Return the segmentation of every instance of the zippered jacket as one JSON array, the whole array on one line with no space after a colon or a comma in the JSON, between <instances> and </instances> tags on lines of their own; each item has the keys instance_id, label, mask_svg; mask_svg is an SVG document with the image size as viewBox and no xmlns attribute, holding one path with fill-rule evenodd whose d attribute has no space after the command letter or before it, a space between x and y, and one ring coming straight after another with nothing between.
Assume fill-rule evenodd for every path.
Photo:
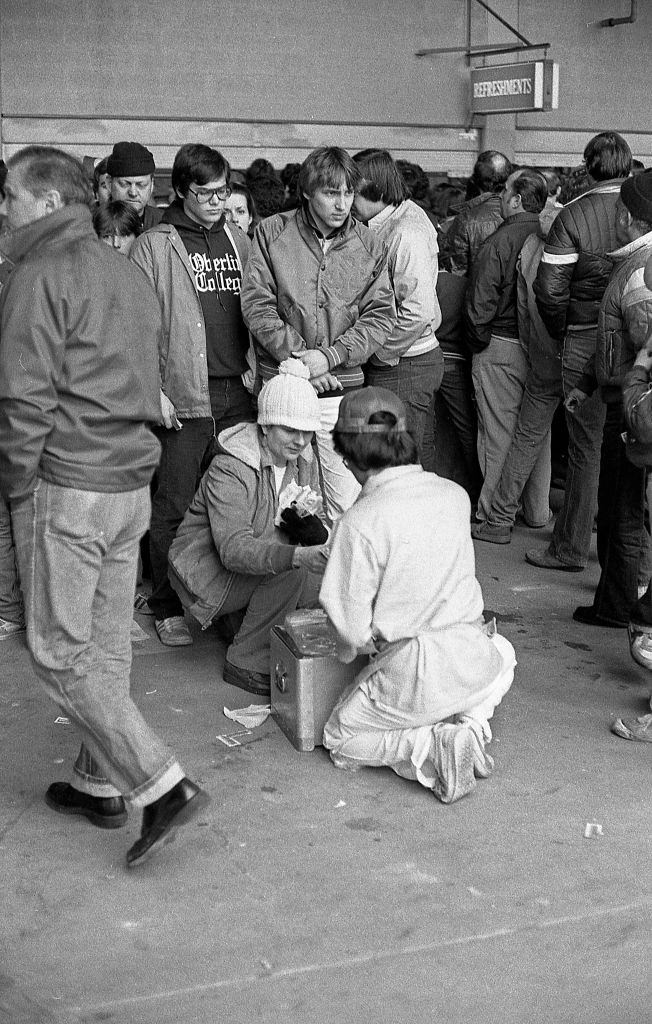
<instances>
[{"instance_id":1,"label":"zippered jacket","mask_svg":"<svg viewBox=\"0 0 652 1024\"><path fill-rule=\"evenodd\" d=\"M614 269L600 306L595 356L589 362L578 384L579 389L590 395L600 385L604 402L620 402L623 379L632 366L638 352L652 333L652 292L646 286L644 280L645 264L652 254L652 231L609 254Z\"/></svg>"},{"instance_id":2,"label":"zippered jacket","mask_svg":"<svg viewBox=\"0 0 652 1024\"><path fill-rule=\"evenodd\" d=\"M263 434L257 424L246 423L227 428L218 435L221 451L212 461L178 530L169 552L170 580L174 586L176 576L195 601L189 610L203 627L208 626L224 604L234 575L263 576L284 572L291 568L295 547L274 523L278 507L273 465ZM318 469L309 445L296 463L289 463L281 490L293 479L301 486L307 484L319 492Z\"/></svg>"},{"instance_id":3,"label":"zippered jacket","mask_svg":"<svg viewBox=\"0 0 652 1024\"><path fill-rule=\"evenodd\" d=\"M447 233L440 260L441 266L460 276L469 276L481 247L486 239L503 223L500 194L487 192L470 200L456 216Z\"/></svg>"},{"instance_id":4,"label":"zippered jacket","mask_svg":"<svg viewBox=\"0 0 652 1024\"><path fill-rule=\"evenodd\" d=\"M618 248L615 211L623 179L613 179L599 184L572 200L559 212L549 231L534 286L534 291L539 312L549 334L558 341L563 340L567 327L591 327L597 324L599 307L613 267L608 254Z\"/></svg>"},{"instance_id":5,"label":"zippered jacket","mask_svg":"<svg viewBox=\"0 0 652 1024\"><path fill-rule=\"evenodd\" d=\"M467 342L472 351L477 353L488 347L492 334L512 339L519 339L517 307L517 261L525 240L539 229L539 214L526 212L508 218L484 243L476 259L467 288L464 312Z\"/></svg>"},{"instance_id":6,"label":"zippered jacket","mask_svg":"<svg viewBox=\"0 0 652 1024\"><path fill-rule=\"evenodd\" d=\"M245 270L241 297L243 317L255 341L259 372L263 380L276 375L280 361L301 351L320 349L328 360L330 372L339 378L344 387L360 387L365 383L361 367L390 336L395 322L394 295L389 279L386 248L371 230L351 217L324 250L303 208L274 215L261 222L256 229L250 257Z\"/></svg>"},{"instance_id":7,"label":"zippered jacket","mask_svg":"<svg viewBox=\"0 0 652 1024\"><path fill-rule=\"evenodd\" d=\"M130 261L99 240L93 230L89 208L74 203L9 233L0 240L4 258L13 267L0 293L0 490L6 500L15 501L31 494L40 478L63 487L109 493L127 492L148 485L159 459L160 445L149 427L160 418L157 360L161 313L154 291Z\"/></svg>"},{"instance_id":8,"label":"zippered jacket","mask_svg":"<svg viewBox=\"0 0 652 1024\"><path fill-rule=\"evenodd\" d=\"M191 419L211 416L207 363L205 323L200 301L195 288L195 278L188 254L176 228L171 224L161 223L140 236L134 244L130 257L144 272L157 294L162 311L163 329L159 354L160 387L174 405L180 419ZM232 243L243 268L247 260L250 243L244 232L225 224L225 230Z\"/></svg>"}]
</instances>

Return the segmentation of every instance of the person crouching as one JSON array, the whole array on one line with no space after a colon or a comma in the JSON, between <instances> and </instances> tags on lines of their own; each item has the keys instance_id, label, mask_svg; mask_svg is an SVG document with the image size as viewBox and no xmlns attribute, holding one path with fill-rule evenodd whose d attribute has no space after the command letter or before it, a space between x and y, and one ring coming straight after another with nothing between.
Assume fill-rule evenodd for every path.
<instances>
[{"instance_id":1,"label":"person crouching","mask_svg":"<svg viewBox=\"0 0 652 1024\"><path fill-rule=\"evenodd\" d=\"M327 555L328 529L315 514L300 520L296 514L277 525L288 496L307 486L317 499L319 490L317 462L310 444L320 422L319 399L309 380L309 371L299 359L289 359L280 364L279 375L266 382L258 397L258 423L239 423L218 434L219 452L213 459L178 530L169 552L169 578L183 605L206 629L212 622L239 613L237 630L226 652L224 681L253 693L270 695L270 629L298 607L315 606Z\"/></svg>"},{"instance_id":2,"label":"person crouching","mask_svg":"<svg viewBox=\"0 0 652 1024\"><path fill-rule=\"evenodd\" d=\"M474 790L477 777L488 777L494 764L484 747L491 739L489 719L512 683L516 661L512 645L483 622L483 599L477 579L470 530L470 501L459 485L422 470L402 401L386 388L370 387L344 396L333 435L335 447L362 487L359 497L337 524L319 598L337 632L338 657L347 664L360 654L370 654L370 661L339 701L325 727L323 740L336 767L350 770L363 766L387 766L403 777L419 782L447 804Z\"/></svg>"}]
</instances>

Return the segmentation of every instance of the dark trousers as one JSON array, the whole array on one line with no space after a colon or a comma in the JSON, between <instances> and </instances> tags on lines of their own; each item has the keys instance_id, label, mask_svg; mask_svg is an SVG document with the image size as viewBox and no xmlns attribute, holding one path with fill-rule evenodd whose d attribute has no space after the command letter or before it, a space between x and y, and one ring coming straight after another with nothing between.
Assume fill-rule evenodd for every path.
<instances>
[{"instance_id":1,"label":"dark trousers","mask_svg":"<svg viewBox=\"0 0 652 1024\"><path fill-rule=\"evenodd\" d=\"M431 351L419 356L401 358L396 366L375 366L369 362L365 367L365 382L367 386L378 386L387 388L404 401L408 415L408 426L417 442L419 453L423 452L427 422L434 395L440 386L444 372L444 360L442 350L438 347Z\"/></svg>"},{"instance_id":2,"label":"dark trousers","mask_svg":"<svg viewBox=\"0 0 652 1024\"><path fill-rule=\"evenodd\" d=\"M476 504L482 487L482 478L477 453L477 416L471 376L470 361L445 358L444 374L438 390L435 394L431 408L424 443L424 468L456 482L467 490L472 504Z\"/></svg>"},{"instance_id":3,"label":"dark trousers","mask_svg":"<svg viewBox=\"0 0 652 1024\"><path fill-rule=\"evenodd\" d=\"M607 405L601 453L597 521L597 550L601 573L593 604L596 615L605 620L627 624L632 607L637 600L638 569L644 532L645 484L645 469L635 466L627 459L621 435L625 427L622 413L621 402Z\"/></svg>"},{"instance_id":4,"label":"dark trousers","mask_svg":"<svg viewBox=\"0 0 652 1024\"><path fill-rule=\"evenodd\" d=\"M157 486L152 499L152 515L150 527L150 550L152 593L148 603L158 620L183 614L183 606L168 580L168 552L180 524L194 496L201 478L214 452L215 439L219 432L239 422L252 422L256 419L251 395L244 387L240 377L211 379L209 383L213 416L183 420L181 430L157 428L156 432L163 447L157 475Z\"/></svg>"}]
</instances>

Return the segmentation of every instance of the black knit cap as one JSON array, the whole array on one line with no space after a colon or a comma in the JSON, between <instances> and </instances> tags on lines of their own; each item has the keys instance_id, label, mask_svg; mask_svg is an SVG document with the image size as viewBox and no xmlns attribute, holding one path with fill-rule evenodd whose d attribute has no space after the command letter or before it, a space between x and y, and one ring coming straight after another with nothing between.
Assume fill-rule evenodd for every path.
<instances>
[{"instance_id":1,"label":"black knit cap","mask_svg":"<svg viewBox=\"0 0 652 1024\"><path fill-rule=\"evenodd\" d=\"M625 180L621 187L620 196L623 203L634 219L652 223L652 170L645 170Z\"/></svg>"},{"instance_id":2,"label":"black knit cap","mask_svg":"<svg viewBox=\"0 0 652 1024\"><path fill-rule=\"evenodd\" d=\"M155 162L152 154L147 148L136 142L128 141L122 141L115 144L107 163L107 173L112 177L134 177L155 174Z\"/></svg>"}]
</instances>

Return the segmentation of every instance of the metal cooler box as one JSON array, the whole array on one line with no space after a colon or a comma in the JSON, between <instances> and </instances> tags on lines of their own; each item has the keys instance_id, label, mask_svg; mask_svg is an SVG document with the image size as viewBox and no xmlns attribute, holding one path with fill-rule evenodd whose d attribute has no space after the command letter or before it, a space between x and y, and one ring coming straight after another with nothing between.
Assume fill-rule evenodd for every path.
<instances>
[{"instance_id":1,"label":"metal cooler box","mask_svg":"<svg viewBox=\"0 0 652 1024\"><path fill-rule=\"evenodd\" d=\"M300 751L309 751L322 744L323 729L339 697L368 661L364 656L349 664L340 663L334 653L334 637L327 634L326 616L320 612L321 624L317 619L317 612L312 611L308 629L296 628L296 617L303 614L305 624L308 613L294 613L286 619L285 627L276 626L271 629L271 715L296 749Z\"/></svg>"}]
</instances>

